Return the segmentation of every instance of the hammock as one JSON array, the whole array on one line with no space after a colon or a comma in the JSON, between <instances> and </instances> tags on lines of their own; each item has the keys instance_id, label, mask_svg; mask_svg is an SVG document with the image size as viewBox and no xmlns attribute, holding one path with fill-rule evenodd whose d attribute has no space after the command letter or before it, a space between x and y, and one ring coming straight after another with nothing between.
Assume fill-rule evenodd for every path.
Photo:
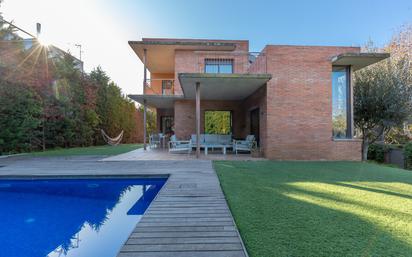
<instances>
[{"instance_id":1,"label":"hammock","mask_svg":"<svg viewBox=\"0 0 412 257\"><path fill-rule=\"evenodd\" d=\"M121 141L122 140L124 131L122 130L118 136L114 138L109 137L102 128L101 131L104 141L108 144L112 146L114 146L118 145Z\"/></svg>"}]
</instances>

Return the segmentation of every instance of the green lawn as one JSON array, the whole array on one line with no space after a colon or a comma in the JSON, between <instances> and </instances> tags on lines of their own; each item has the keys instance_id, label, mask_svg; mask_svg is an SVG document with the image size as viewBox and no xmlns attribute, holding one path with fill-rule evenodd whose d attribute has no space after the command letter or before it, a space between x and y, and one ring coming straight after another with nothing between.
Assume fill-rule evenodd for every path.
<instances>
[{"instance_id":1,"label":"green lawn","mask_svg":"<svg viewBox=\"0 0 412 257\"><path fill-rule=\"evenodd\" d=\"M274 162L270 161L252 162L237 162L219 161L214 164L222 186L238 227L251 257L268 257L272 256L287 257L312 257L359 256L381 257L396 256L412 256L412 172L405 170L367 163L347 162Z\"/></svg>"},{"instance_id":2,"label":"green lawn","mask_svg":"<svg viewBox=\"0 0 412 257\"><path fill-rule=\"evenodd\" d=\"M106 145L102 146L80 147L49 150L42 152L34 152L29 154L35 156L42 156L46 157L59 156L74 156L97 155L115 155L123 153L140 148L143 145L139 144L123 144L115 146L110 146Z\"/></svg>"}]
</instances>

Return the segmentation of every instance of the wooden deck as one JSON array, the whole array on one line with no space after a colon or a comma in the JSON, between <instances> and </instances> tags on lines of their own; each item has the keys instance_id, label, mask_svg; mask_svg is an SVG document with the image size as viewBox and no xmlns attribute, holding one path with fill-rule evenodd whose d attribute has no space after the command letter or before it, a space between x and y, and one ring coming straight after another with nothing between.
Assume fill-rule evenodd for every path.
<instances>
[{"instance_id":1,"label":"wooden deck","mask_svg":"<svg viewBox=\"0 0 412 257\"><path fill-rule=\"evenodd\" d=\"M0 160L0 165L4 165L0 170L0 175L36 176L45 175L164 175L170 175L168 180L119 252L118 257L189 257L248 257L227 205L211 161L204 160L194 161L113 161L107 162L96 159L92 160L85 158L38 158L29 160L12 161Z\"/></svg>"}]
</instances>

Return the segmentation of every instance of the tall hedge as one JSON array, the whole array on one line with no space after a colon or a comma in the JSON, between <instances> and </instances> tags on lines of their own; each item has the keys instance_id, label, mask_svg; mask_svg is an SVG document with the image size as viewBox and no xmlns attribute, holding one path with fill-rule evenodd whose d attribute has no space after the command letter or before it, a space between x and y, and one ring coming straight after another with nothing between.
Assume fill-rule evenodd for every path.
<instances>
[{"instance_id":1,"label":"tall hedge","mask_svg":"<svg viewBox=\"0 0 412 257\"><path fill-rule=\"evenodd\" d=\"M43 109L41 99L35 91L26 86L7 82L0 80L0 153L14 153L18 152L29 151L40 146L40 141Z\"/></svg>"},{"instance_id":2,"label":"tall hedge","mask_svg":"<svg viewBox=\"0 0 412 257\"><path fill-rule=\"evenodd\" d=\"M15 153L59 147L87 146L106 143L102 140L100 129L104 129L110 136L116 136L124 129L123 143L133 143L137 141L137 109L134 104L122 94L121 90L106 74L100 67L88 74L82 73L78 68L72 55L66 54L58 58L38 61L32 59L38 56L48 58L46 53L38 55L32 51L38 51L38 47L28 50L24 50L19 42L11 41L0 46L0 154ZM39 51L47 51L46 47Z\"/></svg>"}]
</instances>

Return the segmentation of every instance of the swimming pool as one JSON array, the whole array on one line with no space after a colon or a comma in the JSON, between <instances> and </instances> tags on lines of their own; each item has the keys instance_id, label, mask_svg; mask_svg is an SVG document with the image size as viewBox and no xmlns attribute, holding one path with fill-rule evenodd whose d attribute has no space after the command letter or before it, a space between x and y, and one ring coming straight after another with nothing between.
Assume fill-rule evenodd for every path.
<instances>
[{"instance_id":1,"label":"swimming pool","mask_svg":"<svg viewBox=\"0 0 412 257\"><path fill-rule=\"evenodd\" d=\"M17 257L55 257L59 256L78 257L94 256L105 257L115 257L149 205L166 181L165 178L154 179L128 178L84 178L52 179L12 179L0 180L0 256Z\"/></svg>"}]
</instances>

